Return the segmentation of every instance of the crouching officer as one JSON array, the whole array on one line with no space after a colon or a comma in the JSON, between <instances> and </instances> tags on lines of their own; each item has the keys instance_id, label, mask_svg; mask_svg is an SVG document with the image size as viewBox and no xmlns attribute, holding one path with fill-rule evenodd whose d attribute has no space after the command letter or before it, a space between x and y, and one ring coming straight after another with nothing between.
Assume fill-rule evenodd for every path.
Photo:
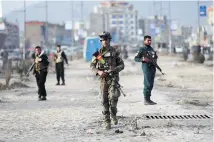
<instances>
[{"instance_id":1,"label":"crouching officer","mask_svg":"<svg viewBox=\"0 0 214 142\"><path fill-rule=\"evenodd\" d=\"M46 79L48 71L48 67L49 63L47 55L43 52L45 51L41 51L41 47L40 46L36 46L35 49L35 53L32 57L34 58L35 65L34 66L34 72L33 72L36 78L36 80L38 88L38 96L39 100L46 100L46 95L47 97L45 86Z\"/></svg>"},{"instance_id":2,"label":"crouching officer","mask_svg":"<svg viewBox=\"0 0 214 142\"><path fill-rule=\"evenodd\" d=\"M118 121L116 116L117 112L117 105L118 99L120 95L120 92L115 84L116 84L116 81L119 81L119 72L123 70L124 68L124 64L123 60L119 57L119 53L111 46L110 45L111 36L109 32L104 32L100 35L100 40L102 43L102 48L97 52L97 55L94 54L94 56L90 65L90 67L95 74L100 76L101 82L100 83L101 94L103 109L102 114L103 112L105 125L106 130L111 128L111 123L110 114L112 118L115 125L117 125ZM110 76L109 72L110 73L112 74Z\"/></svg>"},{"instance_id":3,"label":"crouching officer","mask_svg":"<svg viewBox=\"0 0 214 142\"><path fill-rule=\"evenodd\" d=\"M156 71L156 67L151 63L149 59L143 56L143 52L146 51L147 51L151 52L152 56L153 54L156 61L157 57L156 53L151 46L151 37L147 35L147 36L144 37L144 46L140 48L138 52L135 57L135 61L138 62L142 62L142 68L144 75L144 88L143 92L144 96L144 104L147 105L153 105L157 104L150 99L151 95L151 92L153 88L154 80Z\"/></svg>"},{"instance_id":4,"label":"crouching officer","mask_svg":"<svg viewBox=\"0 0 214 142\"><path fill-rule=\"evenodd\" d=\"M65 61L67 65L68 63L68 62L66 54L65 55L64 51L61 50L61 46L59 45L57 45L57 53L55 54L55 58L54 58L56 65L55 64L56 69L56 73L57 83L56 85L60 85L60 78L62 79L62 83L61 85L65 85L64 72L64 61Z\"/></svg>"}]
</instances>

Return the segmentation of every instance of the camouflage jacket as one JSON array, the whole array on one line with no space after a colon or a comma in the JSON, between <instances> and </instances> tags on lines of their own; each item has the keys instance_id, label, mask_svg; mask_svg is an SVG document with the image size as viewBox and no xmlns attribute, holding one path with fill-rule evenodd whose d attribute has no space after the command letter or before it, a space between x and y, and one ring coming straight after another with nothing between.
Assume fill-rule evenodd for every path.
<instances>
[{"instance_id":1,"label":"camouflage jacket","mask_svg":"<svg viewBox=\"0 0 214 142\"><path fill-rule=\"evenodd\" d=\"M107 68L111 66L114 68L114 74L118 76L120 71L122 71L123 70L125 65L124 64L123 60L119 57L119 53L111 46L110 47L106 49L107 48L102 47L99 51L99 52L102 56L103 59L105 63L104 64L99 61L97 61L99 60L95 57L94 56L90 65L91 70L97 75L99 70L105 70L106 68L107 66Z\"/></svg>"}]
</instances>

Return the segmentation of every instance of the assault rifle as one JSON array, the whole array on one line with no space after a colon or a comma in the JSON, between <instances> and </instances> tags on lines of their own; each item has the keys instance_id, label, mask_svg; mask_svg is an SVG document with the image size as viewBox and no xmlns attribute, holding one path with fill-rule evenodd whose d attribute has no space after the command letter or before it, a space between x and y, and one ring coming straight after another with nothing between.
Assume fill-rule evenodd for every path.
<instances>
[{"instance_id":1,"label":"assault rifle","mask_svg":"<svg viewBox=\"0 0 214 142\"><path fill-rule=\"evenodd\" d=\"M35 61L30 67L27 72L26 75L27 76L28 76L30 72L31 72L35 65Z\"/></svg>"},{"instance_id":2,"label":"assault rifle","mask_svg":"<svg viewBox=\"0 0 214 142\"><path fill-rule=\"evenodd\" d=\"M155 57L153 56L157 56L152 54L148 51L144 51L142 52L143 56L144 57L148 58L153 65L162 73L162 75L166 74L162 72L162 70L157 63Z\"/></svg>"},{"instance_id":3,"label":"assault rifle","mask_svg":"<svg viewBox=\"0 0 214 142\"><path fill-rule=\"evenodd\" d=\"M37 62L33 62L33 63L28 70L28 73L27 71L26 76L30 75L29 74L33 69L36 63ZM42 51L39 56L40 58L42 54L43 56L44 51Z\"/></svg>"},{"instance_id":4,"label":"assault rifle","mask_svg":"<svg viewBox=\"0 0 214 142\"><path fill-rule=\"evenodd\" d=\"M119 88L119 91L123 94L124 98L126 95L121 88L124 86L121 86L117 79L116 78L113 72L109 70L108 66L107 69L104 70L104 73L108 75L106 76L110 78L110 80L109 81L114 83L111 83L112 87L114 85L118 90Z\"/></svg>"}]
</instances>

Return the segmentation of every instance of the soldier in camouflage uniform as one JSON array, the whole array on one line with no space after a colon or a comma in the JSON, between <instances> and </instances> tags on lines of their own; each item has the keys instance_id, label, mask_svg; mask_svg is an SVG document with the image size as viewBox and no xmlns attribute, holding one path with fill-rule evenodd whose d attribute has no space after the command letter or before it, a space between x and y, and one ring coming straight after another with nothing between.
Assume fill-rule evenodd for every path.
<instances>
[{"instance_id":1,"label":"soldier in camouflage uniform","mask_svg":"<svg viewBox=\"0 0 214 142\"><path fill-rule=\"evenodd\" d=\"M110 113L112 118L115 125L117 125L118 121L116 116L117 112L117 105L118 99L120 95L120 91L118 89L115 85L115 82L116 81L119 81L119 72L123 70L124 68L124 64L123 60L119 57L119 53L111 46L110 47L111 34L107 32L103 32L100 36L99 34L103 47L98 51L104 61L104 64L99 61L97 57L93 57L90 67L95 74L100 76L101 82L100 86L101 92L102 103L103 107L103 111L102 112L104 116L105 126L106 130L111 128L111 124ZM109 76L107 72L105 72L107 67L108 72L112 72L112 76ZM114 77L115 81L111 78ZM98 66L97 68L95 67Z\"/></svg>"}]
</instances>

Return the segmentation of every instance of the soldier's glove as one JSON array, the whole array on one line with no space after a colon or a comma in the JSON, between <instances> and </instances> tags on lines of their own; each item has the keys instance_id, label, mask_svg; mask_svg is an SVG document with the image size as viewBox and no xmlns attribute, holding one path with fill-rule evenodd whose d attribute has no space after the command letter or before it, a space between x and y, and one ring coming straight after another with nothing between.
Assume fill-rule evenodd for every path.
<instances>
[{"instance_id":1,"label":"soldier's glove","mask_svg":"<svg viewBox=\"0 0 214 142\"><path fill-rule=\"evenodd\" d=\"M98 75L102 77L103 78L107 77L106 76L106 73L102 71L98 71Z\"/></svg>"}]
</instances>

